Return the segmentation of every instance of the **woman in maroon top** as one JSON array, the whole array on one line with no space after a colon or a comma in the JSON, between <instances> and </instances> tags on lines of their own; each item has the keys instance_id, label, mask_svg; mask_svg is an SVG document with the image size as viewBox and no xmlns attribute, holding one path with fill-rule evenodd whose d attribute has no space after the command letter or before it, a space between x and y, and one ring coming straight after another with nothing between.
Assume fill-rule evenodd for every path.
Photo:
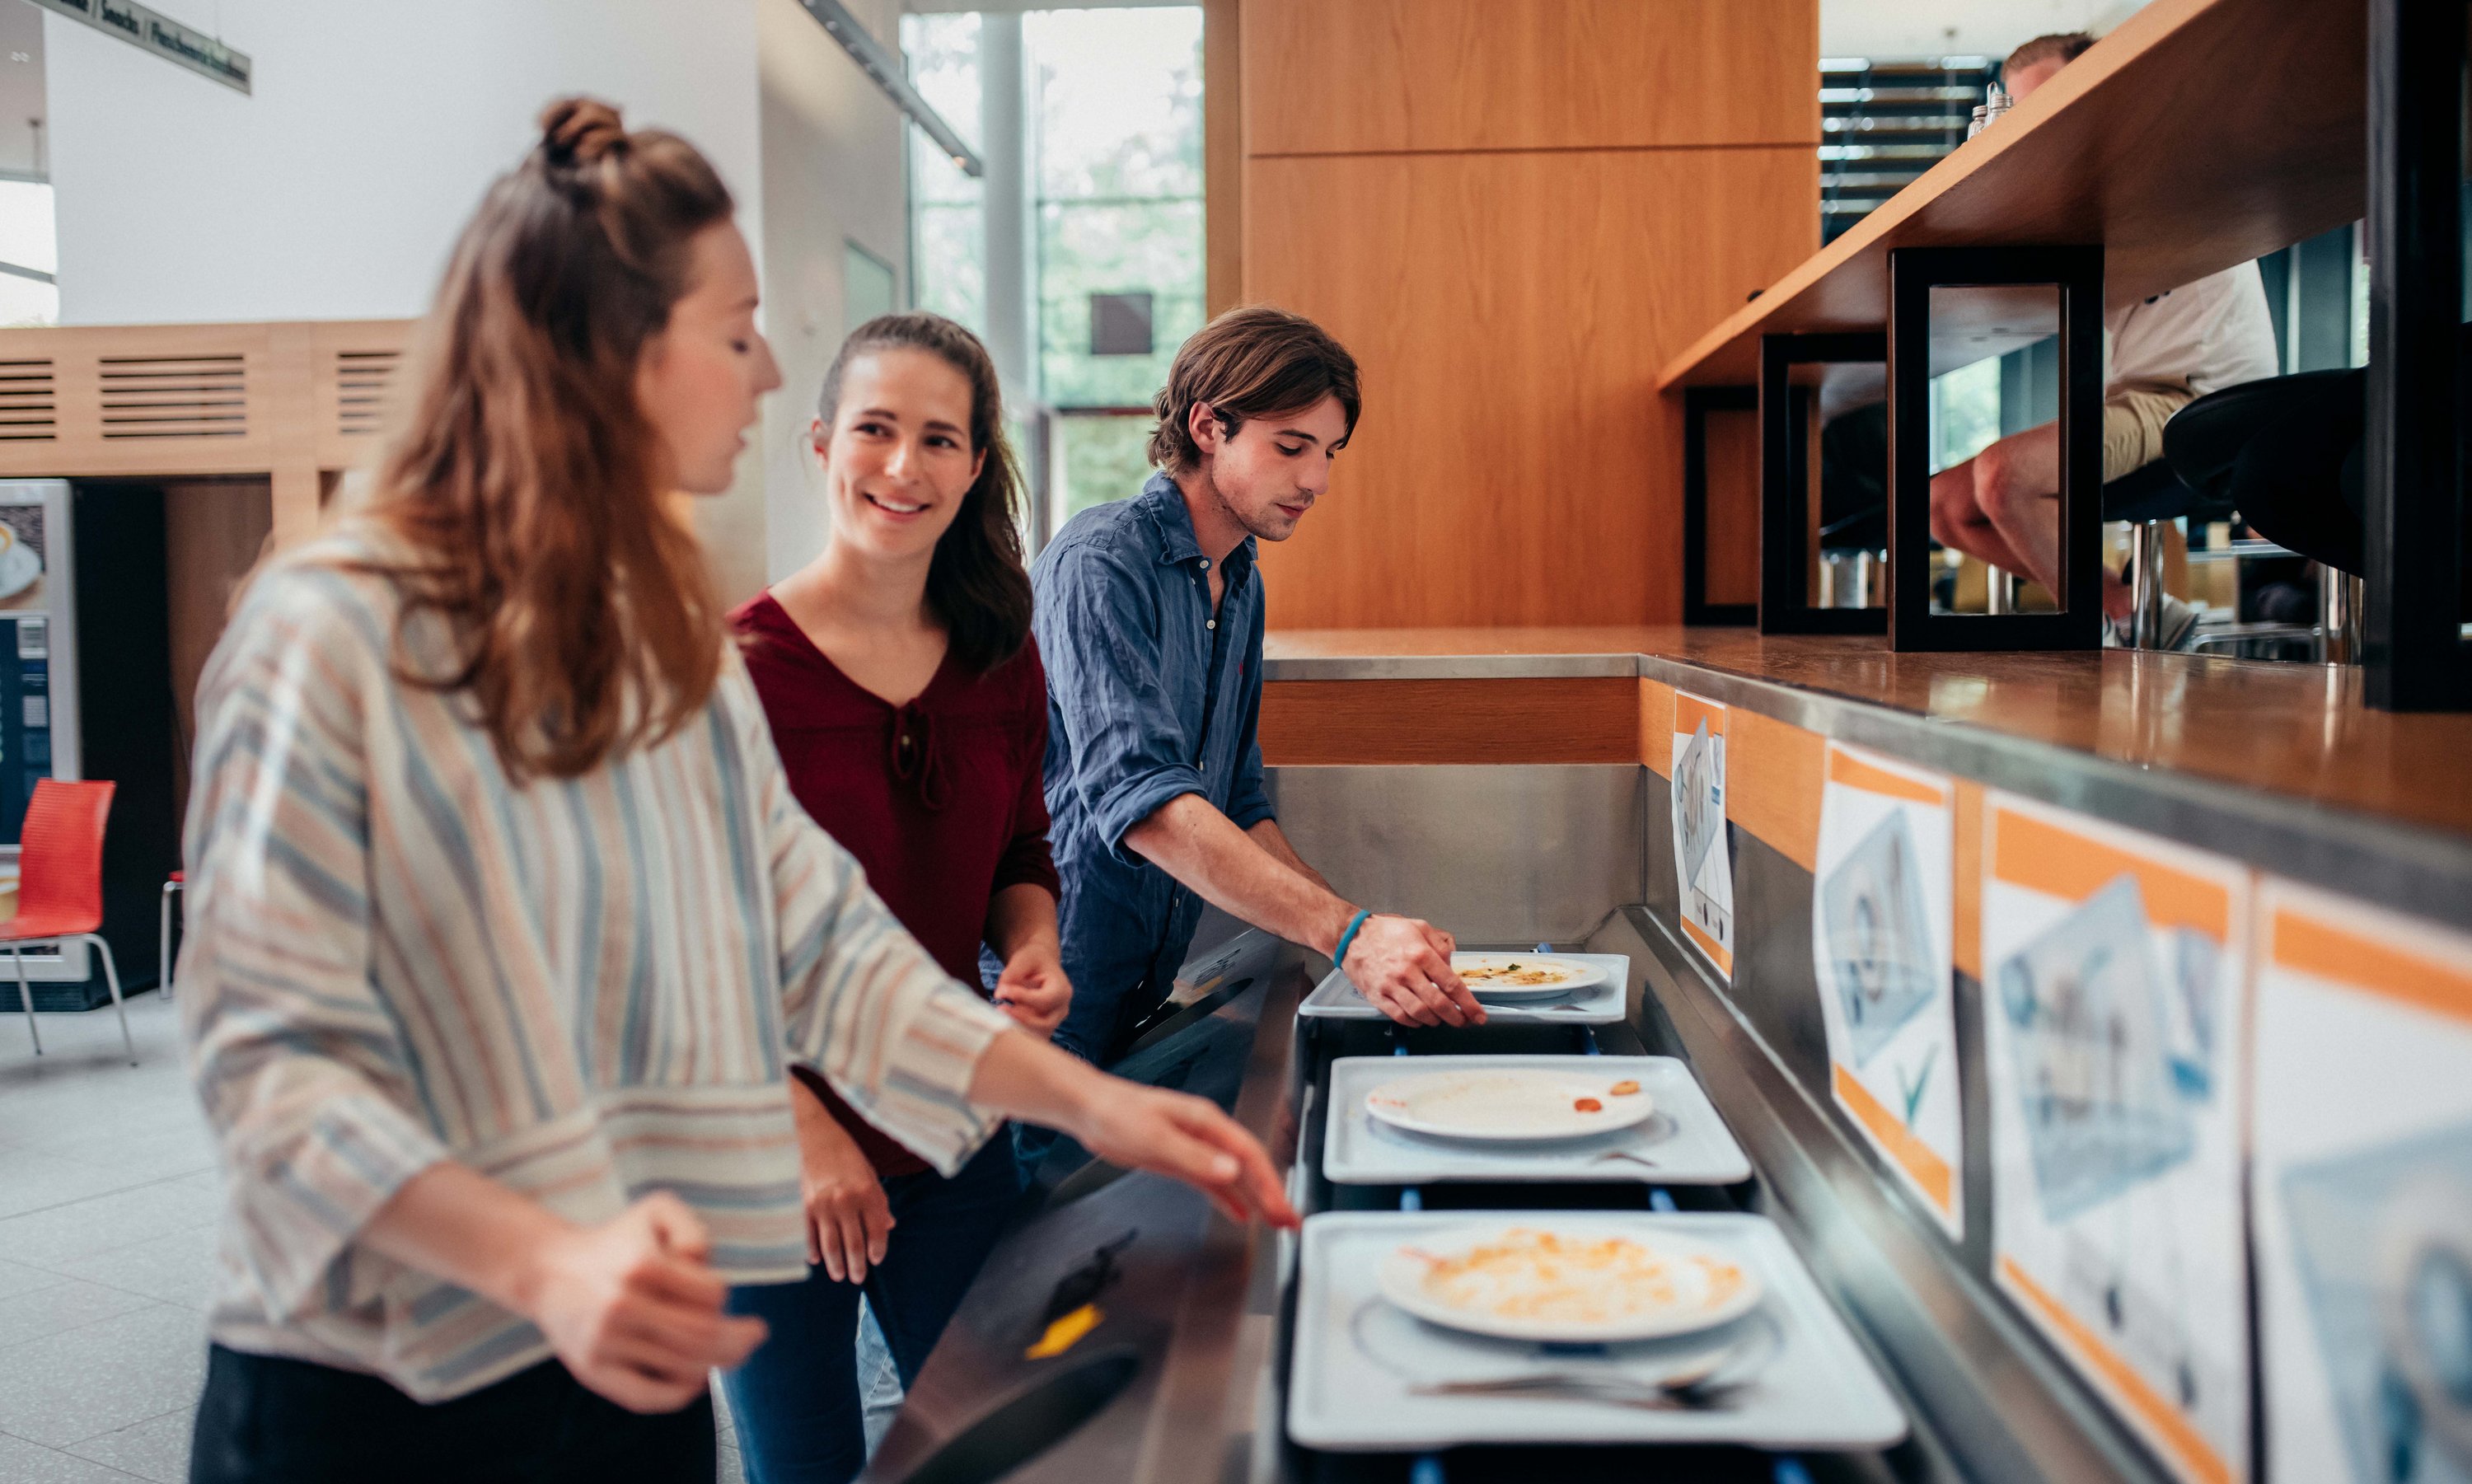
<instances>
[{"instance_id":1,"label":"woman in maroon top","mask_svg":"<svg viewBox=\"0 0 2472 1484\"><path fill-rule=\"evenodd\" d=\"M1018 537L1019 473L1003 435L997 376L979 340L948 320L916 313L881 317L855 330L828 371L811 434L827 490L831 535L812 562L731 615L794 792L815 820L856 856L875 892L949 973L980 985L983 945L1000 967L992 997L1022 1024L1045 1036L1062 1020L1071 994L1061 966L1042 777L1047 717L1044 676L1030 633L1032 595ZM807 1283L739 1289L731 1307L766 1319L772 1340L725 1381L753 1484L848 1480L862 1468L866 1451L853 1348L860 1294L866 1292L905 1385L910 1384L998 1234L1019 1188L1009 1137L1001 1135L949 1181L871 1127L816 1080L794 1081L813 1271Z\"/></svg>"}]
</instances>

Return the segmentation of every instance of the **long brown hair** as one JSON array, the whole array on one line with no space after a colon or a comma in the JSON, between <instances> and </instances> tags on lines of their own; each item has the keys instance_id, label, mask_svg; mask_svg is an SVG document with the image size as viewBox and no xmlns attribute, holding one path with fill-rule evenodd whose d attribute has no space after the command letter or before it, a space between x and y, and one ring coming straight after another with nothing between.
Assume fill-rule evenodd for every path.
<instances>
[{"instance_id":1,"label":"long brown hair","mask_svg":"<svg viewBox=\"0 0 2472 1484\"><path fill-rule=\"evenodd\" d=\"M950 649L973 673L986 674L1015 656L1029 636L1033 610L1033 589L1026 570L1019 520L1024 499L1019 467L1004 429L1000 385L990 357L980 340L964 327L933 313L912 312L876 317L848 335L825 375L817 410L827 436L835 421L848 367L857 357L888 349L910 348L935 355L963 376L971 385L970 443L985 456L978 475L932 556L925 599L947 631Z\"/></svg>"},{"instance_id":2,"label":"long brown hair","mask_svg":"<svg viewBox=\"0 0 2472 1484\"><path fill-rule=\"evenodd\" d=\"M732 197L697 149L666 132L627 132L614 108L586 98L565 98L543 110L539 141L517 168L495 182L462 235L420 335L404 419L379 464L368 515L411 551L369 561L402 586L406 620L426 610L445 619L457 652L445 673L402 673L406 682L468 696L511 778L576 777L613 754L670 737L709 699L722 661L723 623L697 541L657 490L657 436L641 413L633 388L640 355L687 289L691 239L732 215Z\"/></svg>"}]
</instances>

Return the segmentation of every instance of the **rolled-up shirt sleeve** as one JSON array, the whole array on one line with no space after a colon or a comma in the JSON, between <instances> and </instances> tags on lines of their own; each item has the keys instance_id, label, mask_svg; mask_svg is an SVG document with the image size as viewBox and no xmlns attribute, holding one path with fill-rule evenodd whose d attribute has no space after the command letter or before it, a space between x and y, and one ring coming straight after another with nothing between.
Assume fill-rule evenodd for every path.
<instances>
[{"instance_id":1,"label":"rolled-up shirt sleeve","mask_svg":"<svg viewBox=\"0 0 2472 1484\"><path fill-rule=\"evenodd\" d=\"M1041 607L1039 631L1051 692L1077 767L1069 781L1108 850L1127 866L1143 864L1123 843L1126 832L1180 794L1208 794L1160 673L1157 623L1143 597L1141 584L1110 555L1084 546L1065 553Z\"/></svg>"},{"instance_id":2,"label":"rolled-up shirt sleeve","mask_svg":"<svg viewBox=\"0 0 2472 1484\"><path fill-rule=\"evenodd\" d=\"M1241 762L1234 778L1226 813L1239 827L1246 829L1275 816L1265 784L1258 732L1263 685L1258 682L1249 687L1239 744ZM1262 675L1264 617L1257 606L1246 661L1248 675Z\"/></svg>"},{"instance_id":3,"label":"rolled-up shirt sleeve","mask_svg":"<svg viewBox=\"0 0 2472 1484\"><path fill-rule=\"evenodd\" d=\"M856 860L810 819L793 796L745 672L734 669L725 678L766 823L779 934L784 1032L790 1057L813 1067L855 1112L947 1176L952 1175L1002 1122L1000 1114L970 1103L967 1092L980 1058L996 1036L1010 1028L1010 1019L943 971L869 888Z\"/></svg>"},{"instance_id":4,"label":"rolled-up shirt sleeve","mask_svg":"<svg viewBox=\"0 0 2472 1484\"><path fill-rule=\"evenodd\" d=\"M236 1258L272 1316L288 1320L318 1306L331 1271L377 1211L415 1175L450 1156L421 1100L416 1069L394 1017L370 980L369 833L362 716L384 674L383 653L321 588L340 576L315 568L274 571L259 582L203 675L198 695L198 771L187 826L187 936L178 996L191 1068L225 1170Z\"/></svg>"}]
</instances>

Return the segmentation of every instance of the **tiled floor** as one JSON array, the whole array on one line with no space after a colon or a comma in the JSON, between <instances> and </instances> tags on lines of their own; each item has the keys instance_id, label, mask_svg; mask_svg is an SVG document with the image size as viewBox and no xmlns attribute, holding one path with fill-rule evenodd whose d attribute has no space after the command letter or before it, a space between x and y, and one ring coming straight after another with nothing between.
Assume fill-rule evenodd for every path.
<instances>
[{"instance_id":1,"label":"tiled floor","mask_svg":"<svg viewBox=\"0 0 2472 1484\"><path fill-rule=\"evenodd\" d=\"M46 1055L34 1057L12 992L0 1001L0 1484L176 1484L186 1477L190 1426L203 1373L204 1325L218 1199L211 1148L178 1060L174 1007L147 993L129 1005L140 1065L129 1066L110 1012L39 1017ZM725 1482L741 1478L735 1440L725 1412L720 1461Z\"/></svg>"}]
</instances>

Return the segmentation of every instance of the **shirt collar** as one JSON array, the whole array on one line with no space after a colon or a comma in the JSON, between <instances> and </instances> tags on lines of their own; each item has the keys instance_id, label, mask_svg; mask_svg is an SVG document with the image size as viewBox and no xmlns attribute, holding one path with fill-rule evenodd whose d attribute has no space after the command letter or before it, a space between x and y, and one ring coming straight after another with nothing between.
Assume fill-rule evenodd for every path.
<instances>
[{"instance_id":1,"label":"shirt collar","mask_svg":"<svg viewBox=\"0 0 2472 1484\"><path fill-rule=\"evenodd\" d=\"M1205 554L1201 551L1180 491L1172 476L1163 470L1153 472L1136 500L1148 511L1158 530L1160 540L1157 560L1162 564L1177 565L1202 560ZM1231 584L1252 568L1256 553L1257 539L1249 535L1222 562L1223 569Z\"/></svg>"}]
</instances>

